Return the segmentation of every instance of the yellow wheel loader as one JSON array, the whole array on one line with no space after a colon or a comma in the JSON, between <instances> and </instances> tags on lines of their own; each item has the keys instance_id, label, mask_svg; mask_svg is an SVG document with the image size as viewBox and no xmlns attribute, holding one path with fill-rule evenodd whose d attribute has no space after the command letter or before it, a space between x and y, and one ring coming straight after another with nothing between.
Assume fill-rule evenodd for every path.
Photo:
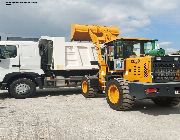
<instances>
[{"instance_id":1,"label":"yellow wheel loader","mask_svg":"<svg viewBox=\"0 0 180 140\"><path fill-rule=\"evenodd\" d=\"M112 27L93 25L85 25L73 24L72 27L71 40L76 41L92 41L96 47L97 55L97 62L91 62L92 65L99 65L99 72L97 75L91 76L86 75L83 79L81 85L82 95L87 98L94 97L99 94L106 94L106 98L109 105L112 109L117 110L128 110L133 108L135 99L151 99L156 104L162 106L177 106L180 102L180 56L169 56L165 55L165 50L161 48L158 48L157 41L159 40L154 40L142 38L118 38L120 32L117 27Z\"/></svg>"}]
</instances>

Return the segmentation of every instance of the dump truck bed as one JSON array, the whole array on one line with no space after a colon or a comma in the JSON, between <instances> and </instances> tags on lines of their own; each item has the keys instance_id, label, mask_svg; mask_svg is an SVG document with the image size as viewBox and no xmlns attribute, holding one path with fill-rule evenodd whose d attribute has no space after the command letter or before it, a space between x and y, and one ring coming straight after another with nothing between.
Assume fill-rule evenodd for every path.
<instances>
[{"instance_id":1,"label":"dump truck bed","mask_svg":"<svg viewBox=\"0 0 180 140\"><path fill-rule=\"evenodd\" d=\"M41 37L40 41L41 40L43 39L46 40L51 40L53 45L53 53L52 55L53 59L54 67L51 67L51 70L85 70L98 69L98 65L91 65L91 61L97 61L97 54L95 48L95 47L92 43L88 42L66 42L64 37L49 37L45 36L47 37Z\"/></svg>"}]
</instances>

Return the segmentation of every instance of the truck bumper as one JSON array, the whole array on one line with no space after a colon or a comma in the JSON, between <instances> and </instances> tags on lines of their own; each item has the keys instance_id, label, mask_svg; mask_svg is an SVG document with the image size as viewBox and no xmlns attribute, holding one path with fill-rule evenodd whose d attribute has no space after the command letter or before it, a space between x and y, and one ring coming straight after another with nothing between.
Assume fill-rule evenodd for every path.
<instances>
[{"instance_id":1,"label":"truck bumper","mask_svg":"<svg viewBox=\"0 0 180 140\"><path fill-rule=\"evenodd\" d=\"M180 97L180 82L176 82L160 83L143 83L131 82L133 83L129 83L129 94L133 96L137 99L151 98L158 97ZM147 89L157 89L157 91L156 92L148 93L147 94Z\"/></svg>"},{"instance_id":2,"label":"truck bumper","mask_svg":"<svg viewBox=\"0 0 180 140\"><path fill-rule=\"evenodd\" d=\"M0 86L0 90L6 90L6 87L7 83L2 83L1 81Z\"/></svg>"}]
</instances>

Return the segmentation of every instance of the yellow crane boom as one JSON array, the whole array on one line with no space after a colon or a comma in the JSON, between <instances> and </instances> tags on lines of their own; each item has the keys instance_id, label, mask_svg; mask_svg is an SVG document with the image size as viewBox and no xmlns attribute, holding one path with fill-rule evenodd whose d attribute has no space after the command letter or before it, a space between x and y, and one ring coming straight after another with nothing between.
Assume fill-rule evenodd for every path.
<instances>
[{"instance_id":1,"label":"yellow crane boom","mask_svg":"<svg viewBox=\"0 0 180 140\"><path fill-rule=\"evenodd\" d=\"M101 49L101 44L111 41L116 40L118 36L120 33L119 29L117 27L109 26L90 25L84 25L76 24L72 24L71 29L71 40L74 41L92 41L96 48L97 53L98 57L98 61L100 68L99 73L99 81L102 86L103 86L104 75L106 74L106 69L107 65L106 64L102 58Z\"/></svg>"},{"instance_id":2,"label":"yellow crane boom","mask_svg":"<svg viewBox=\"0 0 180 140\"><path fill-rule=\"evenodd\" d=\"M98 49L98 60L100 59L99 64L101 63L102 60L99 58L102 58L100 50L100 44L103 43L111 41L116 39L120 32L118 28L117 27L113 27L109 26L110 27L105 26L91 25L84 25L76 24L72 24L71 29L71 40L74 41L92 41L95 45L97 51Z\"/></svg>"},{"instance_id":3,"label":"yellow crane boom","mask_svg":"<svg viewBox=\"0 0 180 140\"><path fill-rule=\"evenodd\" d=\"M76 24L72 24L71 27L71 40L76 41L93 41L91 37L91 33L97 36L100 41L104 42L110 40L116 39L116 38L119 34L120 32L118 28L113 26L107 26L91 25L84 25Z\"/></svg>"}]
</instances>

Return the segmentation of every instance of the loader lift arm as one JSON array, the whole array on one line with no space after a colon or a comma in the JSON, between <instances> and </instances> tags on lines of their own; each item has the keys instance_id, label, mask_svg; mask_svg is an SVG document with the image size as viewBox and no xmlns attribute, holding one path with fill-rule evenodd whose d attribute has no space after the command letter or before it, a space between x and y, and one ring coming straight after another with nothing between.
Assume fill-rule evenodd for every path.
<instances>
[{"instance_id":1,"label":"loader lift arm","mask_svg":"<svg viewBox=\"0 0 180 140\"><path fill-rule=\"evenodd\" d=\"M95 46L97 52L99 68L99 84L103 87L104 85L103 80L104 82L104 77L106 74L107 65L103 59L102 60L101 48L101 44L115 40L116 40L120 32L118 28L116 27L107 26L89 25L85 25L73 24L71 28L71 40L74 41L92 41Z\"/></svg>"}]
</instances>

